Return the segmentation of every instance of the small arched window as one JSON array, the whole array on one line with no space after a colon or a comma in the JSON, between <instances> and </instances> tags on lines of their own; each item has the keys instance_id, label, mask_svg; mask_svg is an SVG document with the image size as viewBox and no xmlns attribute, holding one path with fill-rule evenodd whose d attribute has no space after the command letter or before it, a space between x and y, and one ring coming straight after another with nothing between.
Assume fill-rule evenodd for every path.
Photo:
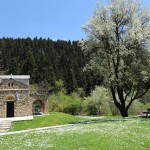
<instances>
[{"instance_id":1,"label":"small arched window","mask_svg":"<svg viewBox=\"0 0 150 150\"><path fill-rule=\"evenodd\" d=\"M8 87L13 87L14 84L12 83L8 83Z\"/></svg>"},{"instance_id":2,"label":"small arched window","mask_svg":"<svg viewBox=\"0 0 150 150\"><path fill-rule=\"evenodd\" d=\"M10 83L8 83L8 87L10 87Z\"/></svg>"}]
</instances>

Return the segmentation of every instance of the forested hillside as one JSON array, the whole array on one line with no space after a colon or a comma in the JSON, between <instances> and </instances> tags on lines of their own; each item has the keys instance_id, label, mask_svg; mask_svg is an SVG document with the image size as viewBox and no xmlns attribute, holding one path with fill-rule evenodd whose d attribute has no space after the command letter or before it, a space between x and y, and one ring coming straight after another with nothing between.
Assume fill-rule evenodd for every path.
<instances>
[{"instance_id":1,"label":"forested hillside","mask_svg":"<svg viewBox=\"0 0 150 150\"><path fill-rule=\"evenodd\" d=\"M61 79L63 81L68 93L74 92L77 88L82 87L86 90L87 94L93 88L95 84L100 85L103 79L98 75L97 75L92 72L83 72L83 68L85 65L88 58L86 58L78 45L78 41L63 41L61 40L53 41L49 39L36 38L32 39L30 38L22 39L2 38L0 41L1 61L1 65L3 68L3 74L12 74L16 75L29 74L31 78L30 82L33 84L37 84L41 82L47 82L51 86L53 86L55 82Z\"/></svg>"}]
</instances>

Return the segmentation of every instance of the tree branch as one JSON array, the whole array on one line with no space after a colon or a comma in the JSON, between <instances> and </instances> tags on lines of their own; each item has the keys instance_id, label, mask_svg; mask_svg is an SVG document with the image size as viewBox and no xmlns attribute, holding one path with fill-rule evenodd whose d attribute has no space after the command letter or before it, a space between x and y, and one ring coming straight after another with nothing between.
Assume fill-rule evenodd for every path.
<instances>
[{"instance_id":1,"label":"tree branch","mask_svg":"<svg viewBox=\"0 0 150 150\"><path fill-rule=\"evenodd\" d=\"M146 94L149 90L150 89L146 89L144 92L139 95L138 94L137 92L136 94L133 99L132 97L132 100L138 99L139 98Z\"/></svg>"},{"instance_id":2,"label":"tree branch","mask_svg":"<svg viewBox=\"0 0 150 150\"><path fill-rule=\"evenodd\" d=\"M115 90L112 85L110 87L113 98L115 104L118 108L122 105L117 101L116 97L115 92Z\"/></svg>"},{"instance_id":3,"label":"tree branch","mask_svg":"<svg viewBox=\"0 0 150 150\"><path fill-rule=\"evenodd\" d=\"M130 88L128 92L125 96L125 101L126 101L128 96L129 96L132 90L133 84L130 86Z\"/></svg>"}]
</instances>

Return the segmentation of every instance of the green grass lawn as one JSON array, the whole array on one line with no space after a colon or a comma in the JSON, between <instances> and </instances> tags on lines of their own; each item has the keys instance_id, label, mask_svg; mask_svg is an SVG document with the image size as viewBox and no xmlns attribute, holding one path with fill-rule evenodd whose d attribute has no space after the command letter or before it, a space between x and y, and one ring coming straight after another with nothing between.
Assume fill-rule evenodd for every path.
<instances>
[{"instance_id":1,"label":"green grass lawn","mask_svg":"<svg viewBox=\"0 0 150 150\"><path fill-rule=\"evenodd\" d=\"M140 118L131 118L133 119L109 120L95 123L83 124L77 124L73 126L64 127L56 128L48 130L40 131L35 131L26 133L22 133L11 135L6 135L0 136L0 148L4 150L13 150L11 149L20 150L36 150L34 149L41 150L150 150L150 119Z\"/></svg>"},{"instance_id":2,"label":"green grass lawn","mask_svg":"<svg viewBox=\"0 0 150 150\"><path fill-rule=\"evenodd\" d=\"M44 127L59 125L69 124L79 122L86 120L88 119L81 118L76 116L73 116L71 115L58 112L52 112L50 113L48 114L50 115L42 116L34 116L33 120L29 121L24 121L14 122L10 130L11 131L15 131L31 129L39 128Z\"/></svg>"}]
</instances>

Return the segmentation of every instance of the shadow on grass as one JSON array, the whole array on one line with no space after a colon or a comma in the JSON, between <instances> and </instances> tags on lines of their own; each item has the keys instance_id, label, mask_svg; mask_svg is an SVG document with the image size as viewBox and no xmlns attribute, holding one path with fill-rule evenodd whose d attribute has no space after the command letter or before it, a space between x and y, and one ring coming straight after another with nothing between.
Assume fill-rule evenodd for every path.
<instances>
[{"instance_id":1,"label":"shadow on grass","mask_svg":"<svg viewBox=\"0 0 150 150\"><path fill-rule=\"evenodd\" d=\"M137 120L138 119L140 121L150 121L149 119L150 117L146 118L145 116L138 116L134 117L128 117L116 119L94 119L88 120L77 122L71 122L71 124L86 124L97 123L112 122L120 122Z\"/></svg>"},{"instance_id":2,"label":"shadow on grass","mask_svg":"<svg viewBox=\"0 0 150 150\"><path fill-rule=\"evenodd\" d=\"M74 124L84 124L97 123L106 122L110 122L123 121L128 121L124 119L90 119L92 120L88 120L74 123L72 122Z\"/></svg>"}]
</instances>

